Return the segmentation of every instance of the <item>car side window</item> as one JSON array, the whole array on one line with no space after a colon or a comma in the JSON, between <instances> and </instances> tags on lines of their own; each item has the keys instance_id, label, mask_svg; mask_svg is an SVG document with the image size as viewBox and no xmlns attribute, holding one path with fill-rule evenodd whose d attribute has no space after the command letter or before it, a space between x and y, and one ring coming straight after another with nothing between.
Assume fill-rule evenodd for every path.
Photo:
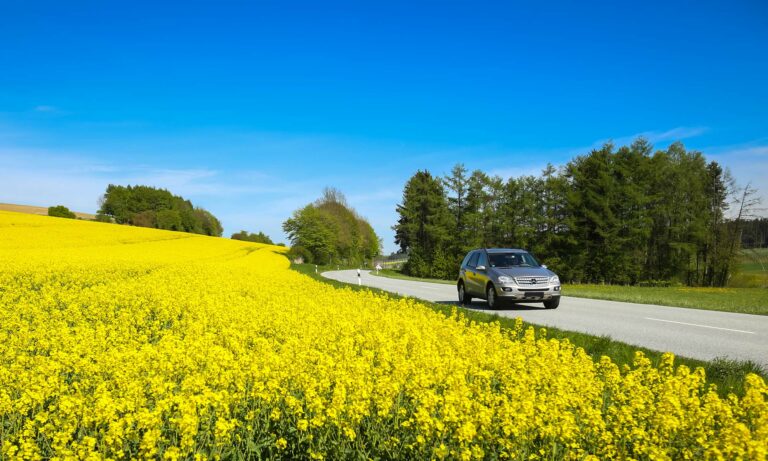
<instances>
[{"instance_id":1,"label":"car side window","mask_svg":"<svg viewBox=\"0 0 768 461\"><path fill-rule=\"evenodd\" d=\"M468 267L472 267L473 268L477 266L478 259L479 257L479 253L477 252L475 252L470 258L468 263L467 264Z\"/></svg>"},{"instance_id":2,"label":"car side window","mask_svg":"<svg viewBox=\"0 0 768 461\"><path fill-rule=\"evenodd\" d=\"M478 252L479 254L479 259L477 262L477 267L482 266L488 267L488 260L487 256L485 252Z\"/></svg>"}]
</instances>

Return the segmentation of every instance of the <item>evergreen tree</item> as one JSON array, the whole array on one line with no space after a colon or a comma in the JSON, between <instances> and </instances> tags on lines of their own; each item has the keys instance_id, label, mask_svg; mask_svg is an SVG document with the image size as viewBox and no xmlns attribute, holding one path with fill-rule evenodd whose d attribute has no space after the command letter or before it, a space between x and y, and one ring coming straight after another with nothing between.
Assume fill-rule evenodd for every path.
<instances>
[{"instance_id":1,"label":"evergreen tree","mask_svg":"<svg viewBox=\"0 0 768 461\"><path fill-rule=\"evenodd\" d=\"M578 244L571 247L571 264L579 268L576 277L585 281L600 282L611 282L617 276L615 258L620 249L617 238L620 224L611 205L615 198L616 191L611 160L613 145L605 144L601 149L592 151L589 155L577 158L568 165L567 174L570 180L572 189L567 195L570 213L568 226L572 233L572 241Z\"/></svg>"},{"instance_id":2,"label":"evergreen tree","mask_svg":"<svg viewBox=\"0 0 768 461\"><path fill-rule=\"evenodd\" d=\"M468 185L467 171L463 164L456 164L451 171L451 175L443 178L443 183L446 189L448 208L453 219L454 229L449 240L449 255L458 265L468 249L466 242L471 231L466 221L465 215L468 209L467 201Z\"/></svg>"},{"instance_id":3,"label":"evergreen tree","mask_svg":"<svg viewBox=\"0 0 768 461\"><path fill-rule=\"evenodd\" d=\"M613 158L616 195L611 207L617 219L619 227L616 237L617 253L613 255L615 259L615 270L618 274L612 282L636 284L642 277L645 264L646 244L650 234L649 201L651 173L649 166L651 147L645 139L640 138L631 145L619 148Z\"/></svg>"},{"instance_id":4,"label":"evergreen tree","mask_svg":"<svg viewBox=\"0 0 768 461\"><path fill-rule=\"evenodd\" d=\"M487 224L486 222L487 216L484 211L487 203L489 200L485 187L487 182L487 175L479 170L474 170L468 179L467 186L466 206L464 215L466 226L466 232L464 242L464 252L470 249L477 248L485 246L487 234L486 230Z\"/></svg>"},{"instance_id":5,"label":"evergreen tree","mask_svg":"<svg viewBox=\"0 0 768 461\"><path fill-rule=\"evenodd\" d=\"M547 265L557 272L561 272L565 267L563 259L563 249L566 243L566 237L568 230L566 226L567 210L565 197L568 189L567 179L557 171L552 165L548 164L542 172L540 183L541 218L536 240L539 244L532 247L535 255L543 260L547 261Z\"/></svg>"},{"instance_id":6,"label":"evergreen tree","mask_svg":"<svg viewBox=\"0 0 768 461\"><path fill-rule=\"evenodd\" d=\"M755 248L764 248L768 247L768 218L755 218L744 222L741 246L744 248L754 249Z\"/></svg>"},{"instance_id":7,"label":"evergreen tree","mask_svg":"<svg viewBox=\"0 0 768 461\"><path fill-rule=\"evenodd\" d=\"M450 241L450 234L455 228L452 224L451 216L442 182L426 171L418 171L405 185L402 203L398 205L397 210L400 216L398 223L394 228L396 236L396 242L404 252L409 252L409 260L404 267L405 272L415 276L426 276L446 278L451 277L455 271L446 255Z\"/></svg>"},{"instance_id":8,"label":"evergreen tree","mask_svg":"<svg viewBox=\"0 0 768 461\"><path fill-rule=\"evenodd\" d=\"M529 250L555 270L563 280L628 284L678 281L690 285L720 286L727 283L742 242L767 245L768 225L751 221L758 204L754 189L749 186L736 197L733 179L715 162L708 163L700 152L686 150L682 143L674 143L666 149L655 152L647 140L639 138L630 145L616 148L610 143L572 160L559 171L548 164L539 177L523 176L503 181L477 170L467 177L467 168L458 163L440 183L421 170L406 183L403 202L398 208L399 218L395 230L397 243L411 254L406 270L413 275L445 274L452 279L460 260L469 249L481 247L511 247ZM735 200L736 219L728 220L725 214L731 200Z\"/></svg>"}]
</instances>

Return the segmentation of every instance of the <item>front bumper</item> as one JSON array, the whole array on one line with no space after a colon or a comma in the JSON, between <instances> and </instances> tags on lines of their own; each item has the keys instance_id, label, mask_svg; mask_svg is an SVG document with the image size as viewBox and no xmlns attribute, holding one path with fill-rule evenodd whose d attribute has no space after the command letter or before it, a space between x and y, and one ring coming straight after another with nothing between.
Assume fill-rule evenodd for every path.
<instances>
[{"instance_id":1,"label":"front bumper","mask_svg":"<svg viewBox=\"0 0 768 461\"><path fill-rule=\"evenodd\" d=\"M546 285L528 286L522 287L516 284L509 284L502 284L496 287L496 292L498 297L505 300L538 301L550 300L561 296L561 285Z\"/></svg>"}]
</instances>

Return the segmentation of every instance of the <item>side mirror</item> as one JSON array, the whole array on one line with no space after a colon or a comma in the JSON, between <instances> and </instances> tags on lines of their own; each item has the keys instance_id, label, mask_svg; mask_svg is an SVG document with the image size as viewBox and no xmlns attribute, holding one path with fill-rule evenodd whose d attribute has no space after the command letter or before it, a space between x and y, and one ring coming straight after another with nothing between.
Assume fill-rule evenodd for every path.
<instances>
[{"instance_id":1,"label":"side mirror","mask_svg":"<svg viewBox=\"0 0 768 461\"><path fill-rule=\"evenodd\" d=\"M543 264L540 266L545 269L547 269L547 266Z\"/></svg>"},{"instance_id":2,"label":"side mirror","mask_svg":"<svg viewBox=\"0 0 768 461\"><path fill-rule=\"evenodd\" d=\"M486 269L486 267L482 265L476 267L476 270L481 271L485 271Z\"/></svg>"}]
</instances>

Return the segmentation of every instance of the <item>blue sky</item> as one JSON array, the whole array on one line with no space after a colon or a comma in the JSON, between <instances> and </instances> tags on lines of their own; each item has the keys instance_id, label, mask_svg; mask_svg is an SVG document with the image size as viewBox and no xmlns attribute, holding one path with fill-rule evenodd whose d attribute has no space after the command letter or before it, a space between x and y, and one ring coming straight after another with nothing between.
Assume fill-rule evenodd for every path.
<instances>
[{"instance_id":1,"label":"blue sky","mask_svg":"<svg viewBox=\"0 0 768 461\"><path fill-rule=\"evenodd\" d=\"M63 204L79 211L94 211L107 183L139 183L168 188L221 217L227 235L238 230L263 231L282 242L281 224L293 210L317 198L325 186L337 186L383 238L386 253L395 249L391 229L404 182L419 168L442 176L457 162L505 177L537 173L547 162L560 165L609 139L621 145L642 134L661 149L676 139L729 167L741 185L750 181L765 194L768 184L768 2L545 2L378 2L143 2L11 0L0 2L0 201L40 205Z\"/></svg>"}]
</instances>

